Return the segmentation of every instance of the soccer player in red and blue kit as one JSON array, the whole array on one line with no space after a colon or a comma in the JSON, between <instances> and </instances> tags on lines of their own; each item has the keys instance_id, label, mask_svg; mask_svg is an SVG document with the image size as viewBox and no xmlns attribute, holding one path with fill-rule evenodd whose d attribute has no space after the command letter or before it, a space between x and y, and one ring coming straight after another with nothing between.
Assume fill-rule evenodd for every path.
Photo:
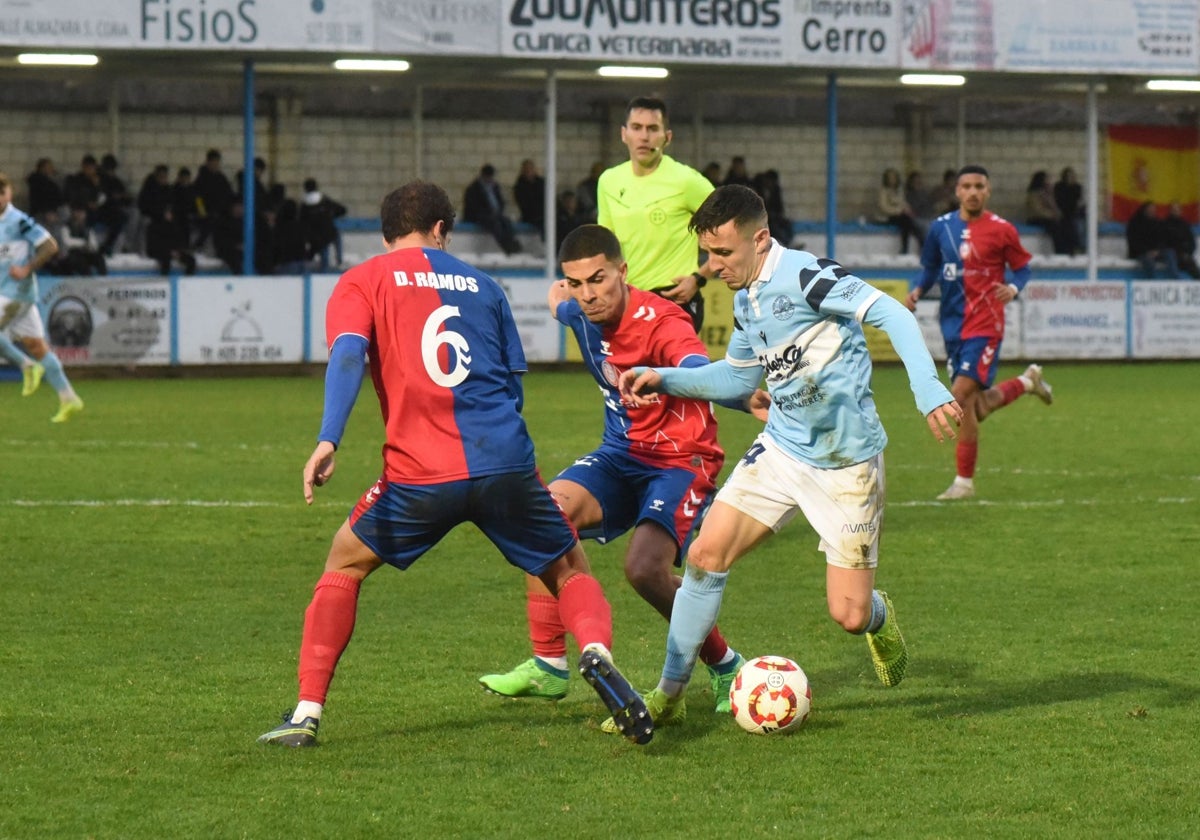
<instances>
[{"instance_id":1,"label":"soccer player in red and blue kit","mask_svg":"<svg viewBox=\"0 0 1200 840\"><path fill-rule=\"evenodd\" d=\"M461 522L473 522L513 565L536 577L555 595L562 622L581 645L579 671L605 702L621 733L640 744L650 741L654 727L644 704L611 662L611 609L598 582L591 576L576 532L541 481L535 466L534 449L521 414L525 357L505 293L490 276L443 252L455 218L452 204L441 187L416 180L391 192L380 207L386 251L342 275L327 304L326 327L330 355L326 378L324 412L317 445L303 470L304 497L311 505L314 487L324 485L335 471L334 455L360 387L366 358L386 428L383 476L363 495L333 539L325 567L306 613L299 659L299 702L282 724L261 736L258 741L296 747L314 745L326 697L338 660L352 638L360 583L385 562L403 571Z\"/></svg>"},{"instance_id":2,"label":"soccer player in red and blue kit","mask_svg":"<svg viewBox=\"0 0 1200 840\"><path fill-rule=\"evenodd\" d=\"M940 289L940 319L953 395L964 411L956 447L957 475L950 487L936 498L940 500L963 500L975 496L974 478L978 450L979 424L990 414L1030 392L1049 405L1052 401L1052 389L1043 379L1040 365L1030 363L1022 375L994 385L1005 328L1005 305L1015 299L1031 278L1029 253L1022 247L1015 226L985 208L991 192L986 168L970 164L959 171L955 188L960 207L933 221L921 252L922 274L905 302L914 311L918 300L938 282ZM1005 267L1012 271L1011 282L1006 282Z\"/></svg>"},{"instance_id":3,"label":"soccer player in red and blue kit","mask_svg":"<svg viewBox=\"0 0 1200 840\"><path fill-rule=\"evenodd\" d=\"M581 535L606 543L633 529L625 559L625 576L643 599L669 620L680 579L673 570L711 500L725 455L717 440L717 424L709 401L667 396L643 408L623 403L616 385L622 372L638 365L707 366L707 350L695 332L689 316L679 305L628 284L628 270L617 235L602 225L587 225L574 229L564 240L558 255L565 279L552 284L547 302L554 317L574 332L585 365L600 388L605 408L601 447L579 458L552 481L549 488ZM504 696L558 699L567 694L566 639L558 605L537 577L527 576L527 613L534 656L507 673L481 676L484 689ZM708 665L717 712L729 712L729 688L744 659L727 645L715 626L705 640L699 656ZM685 714L680 706L673 721ZM617 731L606 721L604 731Z\"/></svg>"}]
</instances>

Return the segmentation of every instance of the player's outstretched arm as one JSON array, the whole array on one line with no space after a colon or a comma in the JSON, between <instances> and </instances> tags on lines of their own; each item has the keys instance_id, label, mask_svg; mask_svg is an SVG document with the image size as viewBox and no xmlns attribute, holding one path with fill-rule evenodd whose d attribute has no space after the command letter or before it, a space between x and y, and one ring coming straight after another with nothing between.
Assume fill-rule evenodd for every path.
<instances>
[{"instance_id":1,"label":"player's outstretched arm","mask_svg":"<svg viewBox=\"0 0 1200 840\"><path fill-rule=\"evenodd\" d=\"M652 404L655 400L649 395L661 393L662 379L660 374L652 369L636 368L623 372L618 382L618 388L623 400L640 407Z\"/></svg>"},{"instance_id":2,"label":"player's outstretched arm","mask_svg":"<svg viewBox=\"0 0 1200 840\"><path fill-rule=\"evenodd\" d=\"M322 486L329 481L335 471L336 465L334 457L335 448L334 444L328 441L320 441L305 465L303 472L303 491L305 500L308 505L312 505L314 494L314 487Z\"/></svg>"},{"instance_id":3,"label":"player's outstretched arm","mask_svg":"<svg viewBox=\"0 0 1200 840\"><path fill-rule=\"evenodd\" d=\"M962 409L956 401L951 401L936 408L926 416L927 422L932 433L939 442L943 442L957 437L955 428L961 424L962 414Z\"/></svg>"}]
</instances>

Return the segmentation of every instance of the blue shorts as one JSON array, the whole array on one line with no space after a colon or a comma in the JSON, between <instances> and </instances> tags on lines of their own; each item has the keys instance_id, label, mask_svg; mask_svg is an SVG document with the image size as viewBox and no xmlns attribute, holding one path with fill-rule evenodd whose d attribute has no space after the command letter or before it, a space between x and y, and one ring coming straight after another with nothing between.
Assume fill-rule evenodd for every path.
<instances>
[{"instance_id":1,"label":"blue shorts","mask_svg":"<svg viewBox=\"0 0 1200 840\"><path fill-rule=\"evenodd\" d=\"M598 501L604 516L600 526L580 531L580 535L603 543L616 538L645 521L655 522L675 538L682 551L710 505L715 489L715 478L720 466L696 457L694 468L650 465L630 455L626 450L613 446L602 446L563 470L556 478L572 481L582 486Z\"/></svg>"},{"instance_id":2,"label":"blue shorts","mask_svg":"<svg viewBox=\"0 0 1200 840\"><path fill-rule=\"evenodd\" d=\"M364 494L349 516L352 531L382 560L400 569L406 569L456 526L467 521L475 524L514 566L536 576L575 545L578 536L534 468L525 473L506 473L429 485L388 483L382 478Z\"/></svg>"},{"instance_id":3,"label":"blue shorts","mask_svg":"<svg viewBox=\"0 0 1200 840\"><path fill-rule=\"evenodd\" d=\"M984 388L991 387L995 379L999 361L1002 338L982 336L959 340L946 340L947 360L947 368L951 382L958 376L964 376L976 381Z\"/></svg>"}]
</instances>

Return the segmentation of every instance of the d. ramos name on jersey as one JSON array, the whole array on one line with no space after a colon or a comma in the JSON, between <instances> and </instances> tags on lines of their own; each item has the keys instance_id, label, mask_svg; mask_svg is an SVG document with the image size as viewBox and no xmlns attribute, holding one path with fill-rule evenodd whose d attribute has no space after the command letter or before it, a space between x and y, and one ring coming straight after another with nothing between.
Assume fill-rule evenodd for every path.
<instances>
[{"instance_id":1,"label":"d. ramos name on jersey","mask_svg":"<svg viewBox=\"0 0 1200 840\"><path fill-rule=\"evenodd\" d=\"M418 271L409 276L409 272L401 270L392 271L396 286L410 286L437 289L479 292L479 284L476 278L468 275Z\"/></svg>"}]
</instances>

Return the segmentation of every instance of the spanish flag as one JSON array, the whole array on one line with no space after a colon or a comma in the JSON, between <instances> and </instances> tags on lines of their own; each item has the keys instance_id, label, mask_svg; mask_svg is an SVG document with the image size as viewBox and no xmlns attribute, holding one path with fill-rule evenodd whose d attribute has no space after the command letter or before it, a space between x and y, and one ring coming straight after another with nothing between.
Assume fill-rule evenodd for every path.
<instances>
[{"instance_id":1,"label":"spanish flag","mask_svg":"<svg viewBox=\"0 0 1200 840\"><path fill-rule=\"evenodd\" d=\"M1116 125L1108 127L1109 179L1111 187L1111 219L1126 222L1141 204L1150 200L1161 211L1175 203L1181 206L1183 217L1194 224L1200 221L1200 130L1194 127Z\"/></svg>"}]
</instances>

